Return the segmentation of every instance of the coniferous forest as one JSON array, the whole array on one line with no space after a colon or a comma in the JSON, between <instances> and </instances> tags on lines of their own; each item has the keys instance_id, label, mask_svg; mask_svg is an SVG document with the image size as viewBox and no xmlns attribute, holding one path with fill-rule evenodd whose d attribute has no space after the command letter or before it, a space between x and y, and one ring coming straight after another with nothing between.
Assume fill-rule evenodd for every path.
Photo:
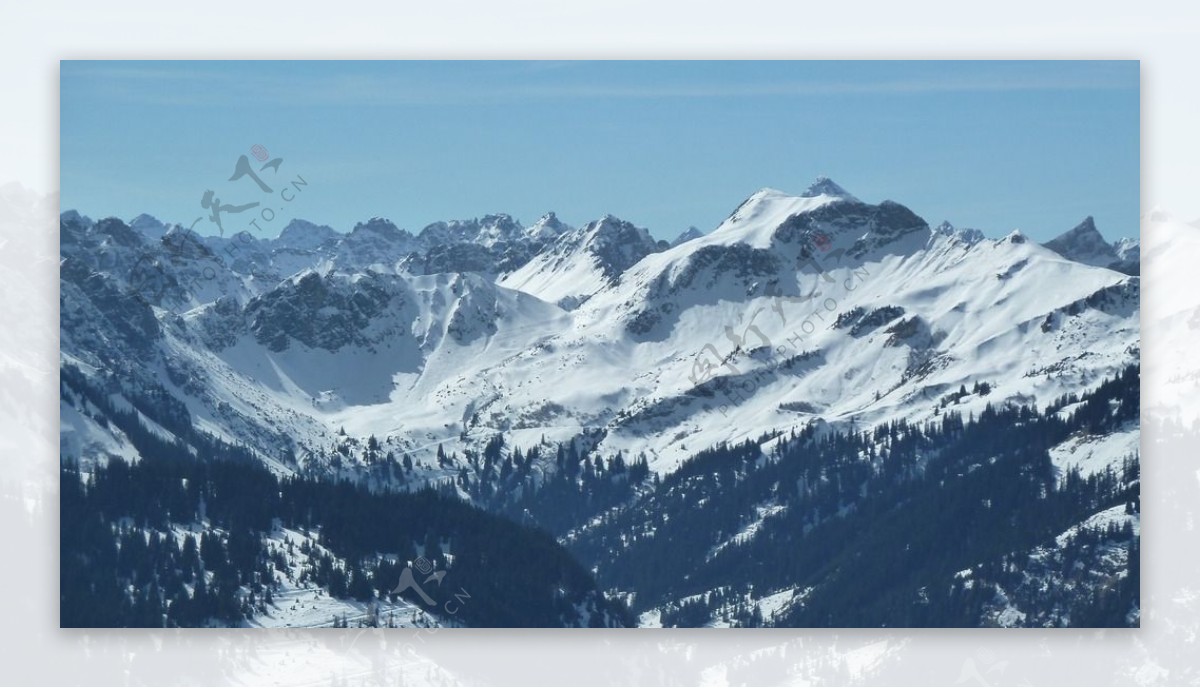
<instances>
[{"instance_id":1,"label":"coniferous forest","mask_svg":"<svg viewBox=\"0 0 1200 688\"><path fill-rule=\"evenodd\" d=\"M713 449L700 454L637 499L634 506L604 515L601 523L568 537L571 549L584 561L596 561L603 586L635 592L635 610L666 606L663 624L691 625L690 620L726 616L732 624L761 624L754 607L738 602L792 588L804 599L765 622L785 626L976 626L986 622L999 596L1020 599L1030 625L1124 626L1137 616L1139 588L1138 540L1129 527L1084 529L1059 546L1054 537L1096 512L1111 508L1127 514L1140 510L1138 457L1128 456L1120 468L1084 477L1074 470L1061 474L1052 466L1047 449L1078 433L1102 433L1138 420L1139 374L1132 366L1082 400L1065 397L1043 411L1027 406L989 407L976 419L945 411L940 422L916 426L901 421L858 433L802 433ZM1116 549L1125 551L1127 567L1089 580L1098 559ZM746 526L744 515L762 509L774 513L760 520L754 539L732 537Z\"/></svg>"},{"instance_id":2,"label":"coniferous forest","mask_svg":"<svg viewBox=\"0 0 1200 688\"><path fill-rule=\"evenodd\" d=\"M464 466L456 477L439 484L406 484L404 462L390 458L389 482L310 476L279 477L246 448L224 443L192 428L185 412L159 402L157 423L174 428L186 445L162 439L74 370L64 367L62 394L79 395L130 437L142 459L81 467L68 459L62 469L61 620L64 627L242 625L271 610L283 575L340 599L390 600L405 563L422 556L448 571L437 587L470 595L453 623L470 626L634 625L640 613L653 612L661 625L820 626L1137 625L1139 603L1138 536L1128 518L1070 528L1100 512L1133 515L1140 511L1138 461L1131 455L1118 468L1087 475L1055 468L1047 451L1072 436L1107 433L1139 419L1139 370L1133 365L1083 397L1064 397L1048 407L991 404L977 417L963 417L944 401L936 422L821 432L814 426L702 451L663 479L650 472L643 457L600 456L584 441L521 449L498 434L480 455L441 457L448 464ZM312 533L299 548L279 532ZM781 594L784 603L765 608L760 600ZM989 393L979 384L961 395ZM411 590L404 599L421 604Z\"/></svg>"},{"instance_id":3,"label":"coniferous forest","mask_svg":"<svg viewBox=\"0 0 1200 688\"><path fill-rule=\"evenodd\" d=\"M63 627L239 625L270 610L282 576L298 558L303 563L294 583L320 588L332 597L366 601L391 599L406 563L422 557L447 573L428 589L439 592L438 602L454 597L452 623L469 626L631 625L626 608L600 594L591 575L545 531L485 512L457 498L432 489L381 492L350 482L298 477L280 479L247 450L192 431L187 447L164 441L138 421L136 414L113 407L106 396L73 371L64 371L63 394L82 394L112 422L119 423L140 451L141 461L131 464L116 458L85 473L70 459L61 468L60 619ZM316 534L319 545L289 543L273 535L284 529ZM424 602L413 590L401 593L415 605ZM434 613L446 607L426 605Z\"/></svg>"}]
</instances>

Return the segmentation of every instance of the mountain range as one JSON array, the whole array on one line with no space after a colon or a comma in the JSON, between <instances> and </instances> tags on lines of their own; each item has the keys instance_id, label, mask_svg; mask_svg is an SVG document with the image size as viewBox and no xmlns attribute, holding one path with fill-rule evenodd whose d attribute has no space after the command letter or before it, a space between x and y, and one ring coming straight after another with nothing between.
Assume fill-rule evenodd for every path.
<instances>
[{"instance_id":1,"label":"mountain range","mask_svg":"<svg viewBox=\"0 0 1200 688\"><path fill-rule=\"evenodd\" d=\"M1041 582L1087 523L1137 527L1129 460L1138 454L1138 417L1119 388L1140 363L1138 240L1105 241L1091 217L1043 246L1017 230L997 239L944 223L935 227L896 201L863 202L829 179L820 179L800 194L760 189L707 234L692 227L673 242L655 240L645 228L609 215L574 229L550 212L528 227L505 214L431 224L415 235L377 217L345 232L295 219L276 238L204 236L150 217L92 220L72 210L61 214L61 364L82 387L103 389L111 409L131 409L137 422L167 441L195 447L194 433L237 447L280 478L345 479L372 491L439 489L486 510L547 529L591 570L610 598L625 600L645 626L675 621L684 625L821 625L815 591L834 582L829 572L806 571L789 580L771 576L731 597L722 557L763 544L816 493L752 487L750 477L806 446L896 427L939 427L925 439L942 447L912 458L918 468L961 439L941 434L949 413L982 436L1003 410L1028 409L1026 428L1056 440L1044 449L1054 481L1122 476L1090 491L1096 501L1056 520L1057 555L1041 541L1013 545L1041 563L1025 572ZM678 508L660 492L667 483L700 515L716 490L740 497L699 533L695 551L678 555L680 580L712 579L704 585L658 586L634 575L613 523L634 532L668 532L659 519ZM63 393L61 451L85 472L115 459L134 464L143 458L131 436L76 389ZM997 581L995 595L975 602L965 625L1069 624L1070 612L1022 609L1020 591ZM1108 555L1087 559L1094 591L1111 589L1137 545L1114 531ZM698 493L685 479L698 465L747 465ZM570 490L606 475L574 503L550 490L582 464ZM941 499L914 476L934 469L916 468L904 504ZM1106 421L1085 424L1083 411L1102 397L1117 405ZM959 582L988 569L984 562L958 561ZM861 505L847 500L832 513L869 512L865 477ZM900 440L854 443L864 456ZM792 524L802 533L828 526L824 517ZM944 469L953 478L977 469L956 464ZM1119 626L1137 617L1123 609Z\"/></svg>"}]
</instances>

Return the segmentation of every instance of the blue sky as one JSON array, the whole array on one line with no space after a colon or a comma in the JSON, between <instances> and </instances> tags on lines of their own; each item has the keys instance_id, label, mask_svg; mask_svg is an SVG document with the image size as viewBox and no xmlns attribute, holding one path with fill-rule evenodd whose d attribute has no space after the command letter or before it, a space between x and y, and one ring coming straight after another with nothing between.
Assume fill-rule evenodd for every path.
<instances>
[{"instance_id":1,"label":"blue sky","mask_svg":"<svg viewBox=\"0 0 1200 688\"><path fill-rule=\"evenodd\" d=\"M259 206L223 216L226 233L243 229L272 237L293 217L305 218L346 232L358 221L381 215L414 232L431 222L507 211L528 225L549 209L574 226L611 212L668 239L692 225L710 231L753 191L766 186L799 193L819 174L830 177L865 201L897 200L935 224L944 219L997 236L1016 228L1045 241L1091 214L1106 237L1136 236L1139 216L1139 65L1135 62L61 62L61 205L96 218L113 215L128 219L142 212L187 225L205 233L216 232L200 199L211 189L222 204ZM249 176L228 181L243 154L271 192L266 194ZM283 162L263 170L250 151L257 143Z\"/></svg>"}]
</instances>

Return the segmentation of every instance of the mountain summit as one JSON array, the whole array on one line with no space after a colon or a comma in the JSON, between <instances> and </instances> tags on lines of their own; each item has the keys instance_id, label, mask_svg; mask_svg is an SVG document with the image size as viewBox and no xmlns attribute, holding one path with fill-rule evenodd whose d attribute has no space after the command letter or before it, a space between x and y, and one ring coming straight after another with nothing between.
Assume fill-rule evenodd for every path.
<instances>
[{"instance_id":1,"label":"mountain summit","mask_svg":"<svg viewBox=\"0 0 1200 688\"><path fill-rule=\"evenodd\" d=\"M691 240L704 236L704 233L695 226L690 226L687 230L683 232L670 242L671 247L677 246Z\"/></svg>"},{"instance_id":2,"label":"mountain summit","mask_svg":"<svg viewBox=\"0 0 1200 688\"><path fill-rule=\"evenodd\" d=\"M500 285L529 293L542 299L571 309L617 281L621 274L647 256L666 247L653 239L647 230L609 214L578 229L563 233L551 246L515 271L500 280Z\"/></svg>"},{"instance_id":3,"label":"mountain summit","mask_svg":"<svg viewBox=\"0 0 1200 688\"><path fill-rule=\"evenodd\" d=\"M1138 256L1136 240L1123 239L1114 244L1110 244L1099 231L1092 216L1088 216L1072 229L1045 243L1045 247L1071 260L1099 267L1104 267L1128 274L1138 274Z\"/></svg>"},{"instance_id":4,"label":"mountain summit","mask_svg":"<svg viewBox=\"0 0 1200 688\"><path fill-rule=\"evenodd\" d=\"M830 178L823 176L819 176L800 196L808 198L823 196L827 196L855 201L859 200Z\"/></svg>"}]
</instances>

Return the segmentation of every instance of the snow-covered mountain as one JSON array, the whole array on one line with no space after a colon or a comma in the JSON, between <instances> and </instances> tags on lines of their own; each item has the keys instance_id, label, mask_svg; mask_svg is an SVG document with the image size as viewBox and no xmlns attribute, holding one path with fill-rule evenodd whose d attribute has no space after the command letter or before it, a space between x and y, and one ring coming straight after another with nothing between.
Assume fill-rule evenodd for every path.
<instances>
[{"instance_id":1,"label":"snow-covered mountain","mask_svg":"<svg viewBox=\"0 0 1200 688\"><path fill-rule=\"evenodd\" d=\"M265 288L302 270L335 268L349 272L368 270L425 274L472 272L494 276L517 270L571 228L550 212L526 228L509 215L502 214L430 224L415 235L384 218L376 217L357 224L345 235L329 227L302 220L293 220L273 239L260 238L244 232L228 237L191 235L191 242L202 244L228 264L231 271L265 282ZM129 225L152 242L181 227L169 226L143 214Z\"/></svg>"},{"instance_id":2,"label":"snow-covered mountain","mask_svg":"<svg viewBox=\"0 0 1200 688\"><path fill-rule=\"evenodd\" d=\"M170 227L152 216L145 214L140 214L128 223L130 228L152 239L160 239L169 231Z\"/></svg>"},{"instance_id":3,"label":"snow-covered mountain","mask_svg":"<svg viewBox=\"0 0 1200 688\"><path fill-rule=\"evenodd\" d=\"M276 248L294 251L316 251L320 249L325 249L337 243L342 236L331 228L325 225L319 225L303 220L297 219L291 221L281 232L274 242Z\"/></svg>"},{"instance_id":4,"label":"snow-covered mountain","mask_svg":"<svg viewBox=\"0 0 1200 688\"><path fill-rule=\"evenodd\" d=\"M691 226L670 242L670 246L674 247L691 240L703 236L703 232L695 226Z\"/></svg>"},{"instance_id":5,"label":"snow-covered mountain","mask_svg":"<svg viewBox=\"0 0 1200 688\"><path fill-rule=\"evenodd\" d=\"M813 437L940 421L948 410L973 419L995 408L1046 407L1071 395L1081 398L1140 362L1138 242L1106 243L1090 220L1044 246L1017 232L995 239L945 223L935 228L899 202L864 203L829 179L821 179L799 195L766 188L751 195L715 229L670 244L611 214L574 230L549 213L527 228L506 214L430 225L415 236L380 217L361 223L347 234L297 220L276 239L197 237L181 228L139 218L135 228L111 217L94 222L70 210L61 216L61 362L108 389L112 403L134 409L154 431L186 443L188 427L247 448L279 474L339 475L412 487L446 482L462 492L491 471L498 451L529 473L521 495L563 470L562 446L574 447L614 466L640 456L651 473L668 477L706 450L752 442L766 455L795 433ZM128 437L70 394L62 402L62 453L87 463L111 456L137 459ZM1077 435L1048 449L1056 470L1098 475L1138 452L1139 429L1128 423L1101 436ZM403 477L378 473L378 453L412 460ZM749 522L788 510L786 503L762 503L742 515ZM736 541L754 542L753 528Z\"/></svg>"},{"instance_id":6,"label":"snow-covered mountain","mask_svg":"<svg viewBox=\"0 0 1200 688\"><path fill-rule=\"evenodd\" d=\"M473 272L492 276L513 271L524 265L534 256L570 229L552 213L548 213L527 229L507 214L493 215L467 221L442 222L427 226L420 234L423 252L412 256L402 265L402 269L417 274L433 274L453 272Z\"/></svg>"},{"instance_id":7,"label":"snow-covered mountain","mask_svg":"<svg viewBox=\"0 0 1200 688\"><path fill-rule=\"evenodd\" d=\"M1138 274L1139 266L1139 243L1137 239L1123 238L1113 243L1109 243L1098 230L1092 217L1088 216L1080 224L1045 244L1046 247L1071 260L1099 267L1105 267L1129 274Z\"/></svg>"},{"instance_id":8,"label":"snow-covered mountain","mask_svg":"<svg viewBox=\"0 0 1200 688\"><path fill-rule=\"evenodd\" d=\"M941 394L977 380L989 380L995 392L963 409L977 412L994 400L1043 400L1087 388L1138 357L1138 278L1065 257L1017 233L995 240L944 225L934 229L899 203L862 203L827 179L798 196L766 188L754 194L712 232L668 248L634 225L610 216L569 231L550 214L527 231L502 214L470 222L432 225L416 237L377 217L342 237L326 228L293 223L278 240L239 238L167 245L110 218L90 226L72 212L63 215L63 354L101 369L128 351L143 351L161 366L194 370L195 384L177 391L199 418L236 438L245 432L225 427L234 408L244 425L269 429L270 435L318 445L335 429L390 438L406 451L472 446L497 433L516 433L522 444L599 432L601 450L645 453L655 469L668 470L701 447L810 423L838 426L930 417ZM488 246L529 234L557 237L521 267L492 283L493 270L419 274L403 270L403 254L422 244ZM1090 221L1068 234L1078 242L1051 242L1059 251L1092 240ZM281 278L279 270L309 264ZM132 289L143 299L118 299ZM93 340L75 341L98 328Z\"/></svg>"},{"instance_id":9,"label":"snow-covered mountain","mask_svg":"<svg viewBox=\"0 0 1200 688\"><path fill-rule=\"evenodd\" d=\"M606 216L577 230L562 234L551 247L500 280L501 285L529 293L542 299L571 309L603 290L615 284L626 270L646 256L662 249L663 245L652 238L647 230L610 215Z\"/></svg>"}]
</instances>

